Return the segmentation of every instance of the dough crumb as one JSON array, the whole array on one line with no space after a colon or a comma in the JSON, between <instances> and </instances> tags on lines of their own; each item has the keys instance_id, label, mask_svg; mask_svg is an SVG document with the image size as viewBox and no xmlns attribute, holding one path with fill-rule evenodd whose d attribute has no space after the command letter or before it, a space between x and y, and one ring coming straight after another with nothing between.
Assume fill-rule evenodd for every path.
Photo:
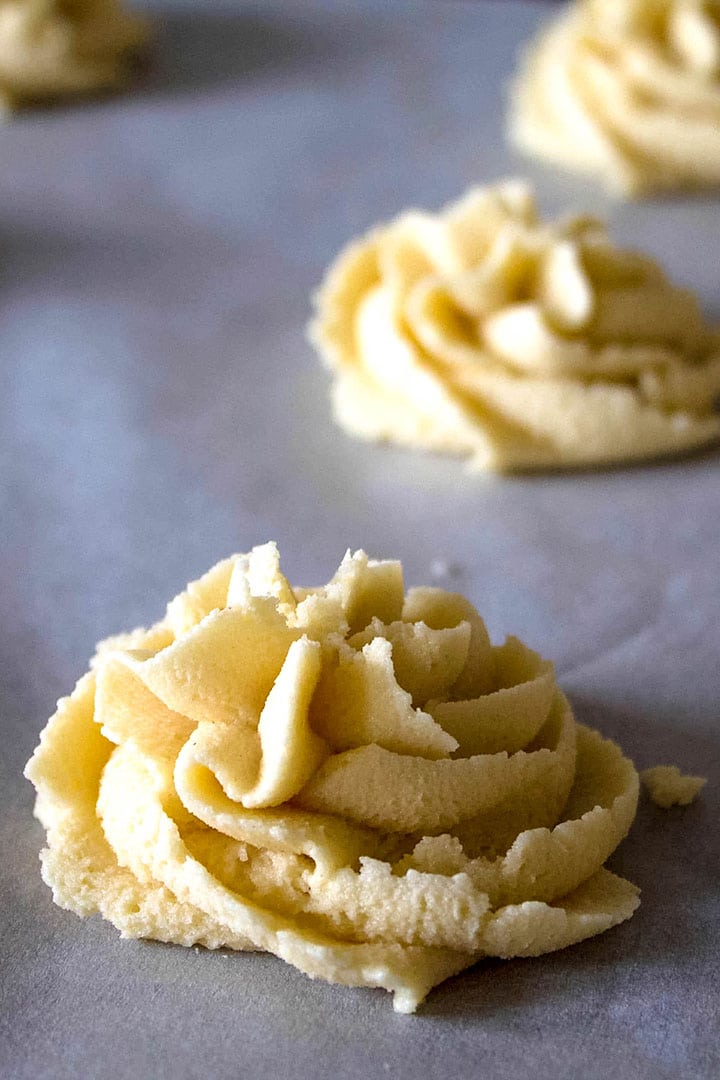
<instances>
[{"instance_id":1,"label":"dough crumb","mask_svg":"<svg viewBox=\"0 0 720 1080\"><path fill-rule=\"evenodd\" d=\"M640 774L641 779L654 803L660 807L667 809L676 805L685 806L691 803L707 782L706 778L698 776L684 775L676 765L659 765L643 770Z\"/></svg>"},{"instance_id":2,"label":"dough crumb","mask_svg":"<svg viewBox=\"0 0 720 1080\"><path fill-rule=\"evenodd\" d=\"M119 0L0 0L0 105L6 112L24 104L42 102L72 95L89 94L116 89L126 82L133 62L147 38L147 23L141 16L124 10Z\"/></svg>"}]
</instances>

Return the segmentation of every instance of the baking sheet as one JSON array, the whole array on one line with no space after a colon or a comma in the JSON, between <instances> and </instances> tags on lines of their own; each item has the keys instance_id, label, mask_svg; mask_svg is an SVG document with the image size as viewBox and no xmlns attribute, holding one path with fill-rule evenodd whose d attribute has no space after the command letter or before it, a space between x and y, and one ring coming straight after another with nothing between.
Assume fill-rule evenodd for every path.
<instances>
[{"instance_id":1,"label":"baking sheet","mask_svg":"<svg viewBox=\"0 0 720 1080\"><path fill-rule=\"evenodd\" d=\"M0 130L0 431L2 458L0 835L2 839L0 1073L14 1077L329 1077L700 1078L718 1075L718 883L720 628L718 455L618 471L515 478L468 477L458 462L351 442L328 419L328 379L303 338L309 298L329 260L349 237L409 205L436 207L471 185L518 173L534 178L545 210L585 209L608 215L616 240L650 250L719 317L720 204L709 197L614 205L595 186L522 161L502 143L503 90L517 50L551 9L532 3L197 2L158 6L157 52L140 85L124 97L21 115ZM119 939L113 927L57 910L38 874L42 830L31 818L32 790L19 774L57 697L71 690L98 638L158 618L167 599L219 557L277 538L291 581L325 582L348 546L404 561L408 583L443 583L466 593L485 615L495 639L512 631L552 658L581 718L619 740L640 767L666 761L712 778L697 804L665 814L643 802L633 833L610 865L642 887L642 907L629 924L541 961L486 962L439 987L416 1017L397 1016L384 992L341 989L311 982L270 955L223 955Z\"/></svg>"}]
</instances>

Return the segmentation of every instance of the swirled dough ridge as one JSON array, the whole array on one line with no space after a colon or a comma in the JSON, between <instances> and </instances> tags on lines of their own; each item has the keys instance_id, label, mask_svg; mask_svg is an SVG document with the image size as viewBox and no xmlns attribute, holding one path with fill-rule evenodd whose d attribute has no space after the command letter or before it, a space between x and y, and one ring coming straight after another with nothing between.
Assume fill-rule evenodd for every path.
<instances>
[{"instance_id":1,"label":"swirled dough ridge","mask_svg":"<svg viewBox=\"0 0 720 1080\"><path fill-rule=\"evenodd\" d=\"M146 23L139 15L124 11L119 0L0 0L0 105L8 109L25 102L33 102L70 95L114 89L125 82L128 72L128 62L146 40Z\"/></svg>"},{"instance_id":2,"label":"swirled dough ridge","mask_svg":"<svg viewBox=\"0 0 720 1080\"><path fill-rule=\"evenodd\" d=\"M598 174L613 188L627 195L642 195L664 189L715 186L720 182L720 2L716 0L585 0L570 6L539 38L526 55L511 98L510 133L516 142L530 152L570 168Z\"/></svg>"},{"instance_id":3,"label":"swirled dough ridge","mask_svg":"<svg viewBox=\"0 0 720 1080\"><path fill-rule=\"evenodd\" d=\"M694 295L673 285L651 258L614 247L599 221L578 217L545 224L540 220L530 188L511 180L486 189L474 189L436 215L411 210L349 246L330 269L317 296L310 337L334 375L333 398L337 421L353 435L466 455L473 467L506 470L623 462L688 451L720 437L720 334L704 322Z\"/></svg>"},{"instance_id":4,"label":"swirled dough ridge","mask_svg":"<svg viewBox=\"0 0 720 1080\"><path fill-rule=\"evenodd\" d=\"M42 870L57 903L84 916L98 911L126 936L273 953L315 978L392 990L397 1010L412 1012L433 986L485 956L529 956L564 947L627 919L638 904L636 888L602 867L631 825L637 804L638 774L616 745L576 723L549 663L514 638L494 647L476 610L459 595L426 588L404 591L400 565L348 554L333 579L321 589L293 589L282 575L274 544L222 562L172 602L162 624L105 643L71 696L61 701L25 771L37 789L36 813L48 832Z\"/></svg>"}]
</instances>

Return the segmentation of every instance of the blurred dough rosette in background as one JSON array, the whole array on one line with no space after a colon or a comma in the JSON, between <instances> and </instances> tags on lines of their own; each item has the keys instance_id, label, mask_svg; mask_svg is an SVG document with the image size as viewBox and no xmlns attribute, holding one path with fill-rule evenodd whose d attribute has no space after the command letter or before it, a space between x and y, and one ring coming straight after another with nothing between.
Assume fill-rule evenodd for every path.
<instances>
[{"instance_id":1,"label":"blurred dough rosette in background","mask_svg":"<svg viewBox=\"0 0 720 1080\"><path fill-rule=\"evenodd\" d=\"M628 918L638 904L636 887L602 868L634 819L638 793L637 772L616 745L577 723L548 662L514 638L494 647L475 608L460 595L433 588L404 589L401 564L348 554L330 583L320 589L293 589L281 573L275 544L221 562L170 603L162 623L102 643L91 668L49 722L26 772L37 789L36 813L48 832L42 870L57 903L84 916L99 912L128 937L272 952L312 977L394 991L396 1010L412 1012L433 986L485 956L534 956L580 941Z\"/></svg>"},{"instance_id":2,"label":"blurred dough rosette in background","mask_svg":"<svg viewBox=\"0 0 720 1080\"><path fill-rule=\"evenodd\" d=\"M467 455L473 467L504 470L623 462L689 450L720 437L720 416L715 411L720 385L720 334L705 323L693 294L670 283L659 266L648 257L614 247L601 223L583 216L542 223L531 190L521 182L511 181L472 191L436 215L411 210L347 247L330 269L317 296L311 339L334 374L333 400L337 420L352 435Z\"/></svg>"},{"instance_id":3,"label":"blurred dough rosette in background","mask_svg":"<svg viewBox=\"0 0 720 1080\"><path fill-rule=\"evenodd\" d=\"M126 82L131 64L147 38L147 24L141 17L125 10L119 0L0 0L0 104L7 109L23 104L55 99L68 95L87 94L115 89Z\"/></svg>"},{"instance_id":4,"label":"blurred dough rosette in background","mask_svg":"<svg viewBox=\"0 0 720 1080\"><path fill-rule=\"evenodd\" d=\"M511 136L525 150L563 166L600 175L612 189L636 197L664 189L715 186L720 184L720 0L586 0L574 4L544 31L526 54L514 89L510 119Z\"/></svg>"}]
</instances>

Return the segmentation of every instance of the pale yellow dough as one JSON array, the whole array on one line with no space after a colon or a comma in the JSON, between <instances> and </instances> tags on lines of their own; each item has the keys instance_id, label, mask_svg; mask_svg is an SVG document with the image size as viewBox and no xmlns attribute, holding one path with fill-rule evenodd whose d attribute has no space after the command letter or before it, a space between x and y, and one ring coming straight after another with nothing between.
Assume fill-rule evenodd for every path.
<instances>
[{"instance_id":1,"label":"pale yellow dough","mask_svg":"<svg viewBox=\"0 0 720 1080\"><path fill-rule=\"evenodd\" d=\"M50 720L25 773L37 788L36 813L48 833L41 869L57 903L84 916L99 912L127 937L271 952L314 978L393 991L396 1010L412 1013L432 987L484 957L533 956L572 944L628 919L638 905L637 888L602 867L634 821L638 794L638 774L616 745L577 723L549 664L515 638L494 647L476 610L459 595L428 587L404 591L401 565L348 554L330 583L319 589L293 589L281 573L275 544L224 560L169 604L165 620L150 629L111 639L100 647L91 668Z\"/></svg>"},{"instance_id":2,"label":"pale yellow dough","mask_svg":"<svg viewBox=\"0 0 720 1080\"><path fill-rule=\"evenodd\" d=\"M686 806L690 804L699 793L706 783L706 778L682 774L677 766L665 765L659 765L646 769L640 773L641 779L648 791L653 802L661 808L668 809L676 805Z\"/></svg>"},{"instance_id":3,"label":"pale yellow dough","mask_svg":"<svg viewBox=\"0 0 720 1080\"><path fill-rule=\"evenodd\" d=\"M11 109L20 104L58 98L63 96L114 89L124 83L128 74L128 62L144 42L146 35L146 22L137 15L124 10L119 0L0 0L0 107Z\"/></svg>"},{"instance_id":4,"label":"pale yellow dough","mask_svg":"<svg viewBox=\"0 0 720 1080\"><path fill-rule=\"evenodd\" d=\"M309 335L334 375L333 399L336 419L352 435L465 455L473 467L500 470L610 464L687 451L720 438L720 333L706 324L692 293L672 285L651 258L614 247L601 223L588 218L570 218L547 224L540 221L531 190L523 182L509 181L484 189L474 189L436 215L411 210L346 248L331 267L318 294Z\"/></svg>"},{"instance_id":5,"label":"pale yellow dough","mask_svg":"<svg viewBox=\"0 0 720 1080\"><path fill-rule=\"evenodd\" d=\"M625 195L640 196L665 189L707 187L720 185L720 0L578 0L549 25L525 56L512 96L509 132L522 149L572 169L598 174L611 188Z\"/></svg>"}]
</instances>

